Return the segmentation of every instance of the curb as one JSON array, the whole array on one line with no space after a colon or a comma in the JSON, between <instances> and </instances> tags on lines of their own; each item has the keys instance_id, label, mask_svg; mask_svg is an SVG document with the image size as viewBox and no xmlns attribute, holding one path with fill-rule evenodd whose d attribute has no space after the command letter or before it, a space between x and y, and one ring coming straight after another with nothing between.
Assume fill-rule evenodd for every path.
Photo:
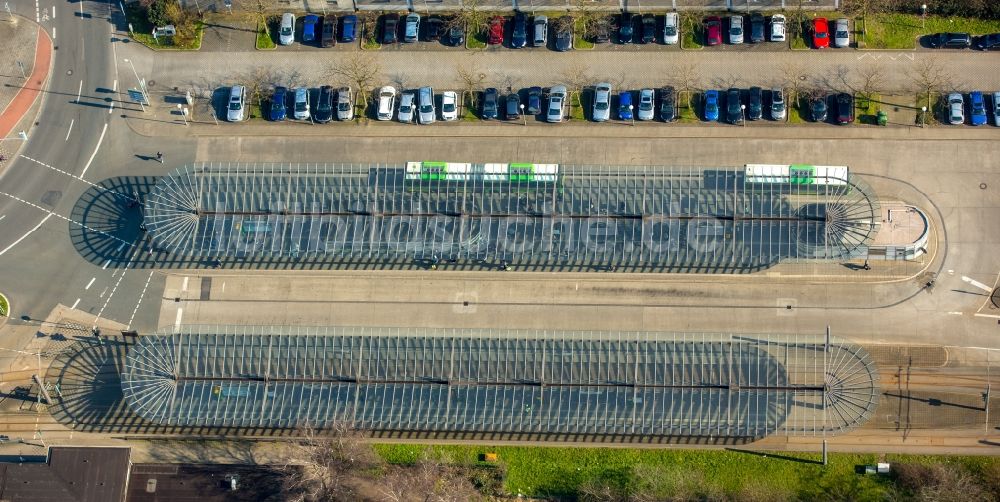
<instances>
[{"instance_id":1,"label":"curb","mask_svg":"<svg viewBox=\"0 0 1000 502\"><path fill-rule=\"evenodd\" d=\"M12 311L11 304L8 298L2 293L0 293L0 320L5 322L10 316L10 312ZM4 312L4 306L6 306L6 312Z\"/></svg>"}]
</instances>

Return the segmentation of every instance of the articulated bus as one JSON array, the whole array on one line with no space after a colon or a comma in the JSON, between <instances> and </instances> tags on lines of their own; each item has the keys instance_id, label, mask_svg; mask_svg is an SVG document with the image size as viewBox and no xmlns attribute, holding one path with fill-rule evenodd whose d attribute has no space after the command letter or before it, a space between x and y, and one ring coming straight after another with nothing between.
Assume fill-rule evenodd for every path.
<instances>
[{"instance_id":1,"label":"articulated bus","mask_svg":"<svg viewBox=\"0 0 1000 502\"><path fill-rule=\"evenodd\" d=\"M758 164L746 164L745 169L745 184L770 185L825 186L848 186L849 170L847 166L782 165Z\"/></svg>"},{"instance_id":2,"label":"articulated bus","mask_svg":"<svg viewBox=\"0 0 1000 502\"><path fill-rule=\"evenodd\" d=\"M495 163L479 164L423 161L425 162L407 162L405 179L409 180L430 181L455 181L478 180L498 182L521 183L556 183L559 178L559 164L507 163Z\"/></svg>"}]
</instances>

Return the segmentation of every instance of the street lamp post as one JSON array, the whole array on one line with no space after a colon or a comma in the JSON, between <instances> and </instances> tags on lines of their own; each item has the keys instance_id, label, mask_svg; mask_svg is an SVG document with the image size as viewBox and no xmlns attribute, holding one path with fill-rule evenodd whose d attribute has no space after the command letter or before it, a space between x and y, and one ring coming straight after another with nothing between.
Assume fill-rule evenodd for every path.
<instances>
[{"instance_id":1,"label":"street lamp post","mask_svg":"<svg viewBox=\"0 0 1000 502\"><path fill-rule=\"evenodd\" d=\"M124 58L123 61L128 63L131 68L138 83L141 92L142 92L144 100L148 103L150 103L149 97L146 89L145 82L141 79L140 79L134 66L131 60L127 58Z\"/></svg>"},{"instance_id":2,"label":"street lamp post","mask_svg":"<svg viewBox=\"0 0 1000 502\"><path fill-rule=\"evenodd\" d=\"M921 8L922 12L921 16L922 20L922 29L926 29L926 17L927 5L922 3Z\"/></svg>"},{"instance_id":3,"label":"street lamp post","mask_svg":"<svg viewBox=\"0 0 1000 502\"><path fill-rule=\"evenodd\" d=\"M634 126L635 124L635 120L633 110L634 110L634 106L630 104L628 108L630 112L631 125Z\"/></svg>"},{"instance_id":4,"label":"street lamp post","mask_svg":"<svg viewBox=\"0 0 1000 502\"><path fill-rule=\"evenodd\" d=\"M525 106L524 104L520 104L519 106L521 114L523 121L523 125L526 126L526 116L524 112L525 108Z\"/></svg>"},{"instance_id":5,"label":"street lamp post","mask_svg":"<svg viewBox=\"0 0 1000 502\"><path fill-rule=\"evenodd\" d=\"M743 127L746 127L746 123L745 112L746 107L745 103L740 105L741 113L741 123Z\"/></svg>"},{"instance_id":6,"label":"street lamp post","mask_svg":"<svg viewBox=\"0 0 1000 502\"><path fill-rule=\"evenodd\" d=\"M925 119L927 108L926 106L922 106L921 109L921 122L920 127L923 128L925 124Z\"/></svg>"}]
</instances>

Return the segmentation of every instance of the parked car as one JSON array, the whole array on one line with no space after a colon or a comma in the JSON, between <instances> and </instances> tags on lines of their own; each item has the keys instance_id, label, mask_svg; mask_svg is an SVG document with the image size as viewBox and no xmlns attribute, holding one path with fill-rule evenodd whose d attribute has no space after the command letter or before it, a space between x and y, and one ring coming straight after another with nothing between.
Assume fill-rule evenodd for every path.
<instances>
[{"instance_id":1,"label":"parked car","mask_svg":"<svg viewBox=\"0 0 1000 502\"><path fill-rule=\"evenodd\" d=\"M784 15L778 14L771 15L771 29L770 40L773 42L782 42L786 40L785 35L786 31L785 26L786 19Z\"/></svg>"},{"instance_id":2,"label":"parked car","mask_svg":"<svg viewBox=\"0 0 1000 502\"><path fill-rule=\"evenodd\" d=\"M441 118L445 121L453 121L458 119L458 110L457 105L458 97L456 91L446 91L442 93L441 106Z\"/></svg>"},{"instance_id":3,"label":"parked car","mask_svg":"<svg viewBox=\"0 0 1000 502\"><path fill-rule=\"evenodd\" d=\"M527 16L523 12L517 11L513 17L511 35L511 48L524 48L527 44Z\"/></svg>"},{"instance_id":4,"label":"parked car","mask_svg":"<svg viewBox=\"0 0 1000 502\"><path fill-rule=\"evenodd\" d=\"M352 14L342 17L340 29L340 41L343 43L349 43L355 41L356 37L357 16Z\"/></svg>"},{"instance_id":5,"label":"parked car","mask_svg":"<svg viewBox=\"0 0 1000 502\"><path fill-rule=\"evenodd\" d=\"M268 118L272 121L282 121L286 119L286 107L285 103L287 94L287 88L280 86L274 88L271 100L271 104Z\"/></svg>"},{"instance_id":6,"label":"parked car","mask_svg":"<svg viewBox=\"0 0 1000 502\"><path fill-rule=\"evenodd\" d=\"M331 121L333 117L333 89L330 85L325 85L320 87L317 97L316 105L314 115L314 121L318 123L327 123Z\"/></svg>"},{"instance_id":7,"label":"parked car","mask_svg":"<svg viewBox=\"0 0 1000 502\"><path fill-rule=\"evenodd\" d=\"M453 23L448 29L443 41L446 45L455 47L463 45L465 42L465 37L464 26L460 23Z\"/></svg>"},{"instance_id":8,"label":"parked car","mask_svg":"<svg viewBox=\"0 0 1000 502\"><path fill-rule=\"evenodd\" d=\"M310 13L303 18L303 27L302 42L313 42L316 38L316 27L319 22L319 17Z\"/></svg>"},{"instance_id":9,"label":"parked car","mask_svg":"<svg viewBox=\"0 0 1000 502\"><path fill-rule=\"evenodd\" d=\"M444 22L441 18L435 17L430 17L424 22L425 30L425 40L432 42L439 41L444 30Z\"/></svg>"},{"instance_id":10,"label":"parked car","mask_svg":"<svg viewBox=\"0 0 1000 502\"><path fill-rule=\"evenodd\" d=\"M846 93L840 93L836 95L837 111L837 123L841 125L846 125L854 122L854 99L852 94Z\"/></svg>"},{"instance_id":11,"label":"parked car","mask_svg":"<svg viewBox=\"0 0 1000 502\"><path fill-rule=\"evenodd\" d=\"M434 93L431 87L425 86L418 89L417 103L418 121L421 124L431 124L435 122L436 117L434 97Z\"/></svg>"},{"instance_id":12,"label":"parked car","mask_svg":"<svg viewBox=\"0 0 1000 502\"><path fill-rule=\"evenodd\" d=\"M632 96L631 92L626 90L620 92L618 103L619 105L618 110L619 120L633 120L633 111Z\"/></svg>"},{"instance_id":13,"label":"parked car","mask_svg":"<svg viewBox=\"0 0 1000 502\"><path fill-rule=\"evenodd\" d=\"M487 39L487 45L501 45L503 41L504 19L502 16L495 16L489 20L489 29Z\"/></svg>"},{"instance_id":14,"label":"parked car","mask_svg":"<svg viewBox=\"0 0 1000 502\"><path fill-rule=\"evenodd\" d=\"M549 91L549 98L548 107L546 113L546 121L555 123L561 122L565 114L565 102L568 95L566 86L558 85L552 87Z\"/></svg>"},{"instance_id":15,"label":"parked car","mask_svg":"<svg viewBox=\"0 0 1000 502\"><path fill-rule=\"evenodd\" d=\"M710 46L720 45L722 43L721 26L722 25L721 18L717 16L708 16L704 20L705 45Z\"/></svg>"},{"instance_id":16,"label":"parked car","mask_svg":"<svg viewBox=\"0 0 1000 502\"><path fill-rule=\"evenodd\" d=\"M279 44L284 45L289 45L294 42L295 22L295 17L293 13L284 13L282 16L279 28Z\"/></svg>"},{"instance_id":17,"label":"parked car","mask_svg":"<svg viewBox=\"0 0 1000 502\"><path fill-rule=\"evenodd\" d=\"M573 17L566 16L559 18L559 22L555 28L555 50L562 52L573 50L573 26L574 22Z\"/></svg>"},{"instance_id":18,"label":"parked car","mask_svg":"<svg viewBox=\"0 0 1000 502\"><path fill-rule=\"evenodd\" d=\"M959 93L950 93L947 98L949 114L949 123L953 125L959 125L964 123L964 101L963 96Z\"/></svg>"},{"instance_id":19,"label":"parked car","mask_svg":"<svg viewBox=\"0 0 1000 502\"><path fill-rule=\"evenodd\" d=\"M245 118L245 104L246 90L244 86L237 85L232 87L231 86L229 97L227 111L227 120L233 122L243 121Z\"/></svg>"},{"instance_id":20,"label":"parked car","mask_svg":"<svg viewBox=\"0 0 1000 502\"><path fill-rule=\"evenodd\" d=\"M730 88L727 92L726 100L727 110L727 121L731 124L738 124L743 122L743 112L741 95L741 91L736 88Z\"/></svg>"},{"instance_id":21,"label":"parked car","mask_svg":"<svg viewBox=\"0 0 1000 502\"><path fill-rule=\"evenodd\" d=\"M706 121L717 121L719 118L719 91L715 90L709 90L704 93L703 100L704 100L703 107L704 117Z\"/></svg>"},{"instance_id":22,"label":"parked car","mask_svg":"<svg viewBox=\"0 0 1000 502\"><path fill-rule=\"evenodd\" d=\"M505 120L515 120L520 119L521 113L520 107L521 103L520 97L516 91L509 93L505 100Z\"/></svg>"},{"instance_id":23,"label":"parked car","mask_svg":"<svg viewBox=\"0 0 1000 502\"><path fill-rule=\"evenodd\" d=\"M381 121L388 121L392 119L396 96L396 89L391 86L384 86L380 89L378 97L377 119Z\"/></svg>"},{"instance_id":24,"label":"parked car","mask_svg":"<svg viewBox=\"0 0 1000 502\"><path fill-rule=\"evenodd\" d=\"M985 101L982 91L973 91L969 94L970 108L970 121L971 125L976 126L985 125L987 122L987 115Z\"/></svg>"},{"instance_id":25,"label":"parked car","mask_svg":"<svg viewBox=\"0 0 1000 502\"><path fill-rule=\"evenodd\" d=\"M655 41L656 27L656 17L652 14L644 14L641 19L642 30L641 37L641 43L646 44L652 43Z\"/></svg>"},{"instance_id":26,"label":"parked car","mask_svg":"<svg viewBox=\"0 0 1000 502\"><path fill-rule=\"evenodd\" d=\"M498 106L499 96L497 88L487 88L484 92L481 117L482 119L487 120L496 119L498 116Z\"/></svg>"},{"instance_id":27,"label":"parked car","mask_svg":"<svg viewBox=\"0 0 1000 502\"><path fill-rule=\"evenodd\" d=\"M594 43L598 44L610 42L610 36L612 23L607 17L596 22L597 23L594 28Z\"/></svg>"},{"instance_id":28,"label":"parked car","mask_svg":"<svg viewBox=\"0 0 1000 502\"><path fill-rule=\"evenodd\" d=\"M649 88L640 90L636 118L639 120L644 121L653 120L654 116L655 101L654 90Z\"/></svg>"},{"instance_id":29,"label":"parked car","mask_svg":"<svg viewBox=\"0 0 1000 502\"><path fill-rule=\"evenodd\" d=\"M994 92L992 95L993 104L994 122L995 126L1000 127L1000 92Z\"/></svg>"},{"instance_id":30,"label":"parked car","mask_svg":"<svg viewBox=\"0 0 1000 502\"><path fill-rule=\"evenodd\" d=\"M736 45L744 43L743 28L743 17L740 15L729 16L729 43Z\"/></svg>"},{"instance_id":31,"label":"parked car","mask_svg":"<svg viewBox=\"0 0 1000 502\"><path fill-rule=\"evenodd\" d=\"M679 40L679 18L677 12L670 12L665 15L664 20L663 43L669 45L677 44Z\"/></svg>"},{"instance_id":32,"label":"parked car","mask_svg":"<svg viewBox=\"0 0 1000 502\"><path fill-rule=\"evenodd\" d=\"M399 19L399 14L395 13L388 13L383 16L382 33L382 39L381 43L385 45L395 44L398 40L397 36Z\"/></svg>"},{"instance_id":33,"label":"parked car","mask_svg":"<svg viewBox=\"0 0 1000 502\"><path fill-rule=\"evenodd\" d=\"M746 119L753 121L760 120L763 116L763 105L762 88L754 86L749 89L748 98L748 103L746 109Z\"/></svg>"},{"instance_id":34,"label":"parked car","mask_svg":"<svg viewBox=\"0 0 1000 502\"><path fill-rule=\"evenodd\" d=\"M676 108L676 97L675 88L668 86L660 90L660 118L665 122L671 122L675 121L677 117Z\"/></svg>"},{"instance_id":35,"label":"parked car","mask_svg":"<svg viewBox=\"0 0 1000 502\"><path fill-rule=\"evenodd\" d=\"M624 12L619 16L618 35L619 43L624 44L628 44L632 43L634 35L634 16L628 12Z\"/></svg>"},{"instance_id":36,"label":"parked car","mask_svg":"<svg viewBox=\"0 0 1000 502\"><path fill-rule=\"evenodd\" d=\"M528 89L527 94L526 113L530 115L537 115L541 110L541 101L542 91L541 87L533 86Z\"/></svg>"},{"instance_id":37,"label":"parked car","mask_svg":"<svg viewBox=\"0 0 1000 502\"><path fill-rule=\"evenodd\" d=\"M536 47L543 47L547 44L548 21L548 17L541 15L534 16L533 25L533 36L532 45Z\"/></svg>"},{"instance_id":38,"label":"parked car","mask_svg":"<svg viewBox=\"0 0 1000 502\"><path fill-rule=\"evenodd\" d=\"M337 91L337 118L341 121L349 121L354 119L354 112L353 95L350 87L340 87Z\"/></svg>"},{"instance_id":39,"label":"parked car","mask_svg":"<svg viewBox=\"0 0 1000 502\"><path fill-rule=\"evenodd\" d=\"M311 115L310 115L309 92L307 88L299 87L294 90L293 117L297 120L309 120Z\"/></svg>"},{"instance_id":40,"label":"parked car","mask_svg":"<svg viewBox=\"0 0 1000 502\"><path fill-rule=\"evenodd\" d=\"M400 103L397 118L399 122L406 123L413 123L416 115L416 97L414 93L410 92L403 92L400 97Z\"/></svg>"},{"instance_id":41,"label":"parked car","mask_svg":"<svg viewBox=\"0 0 1000 502\"><path fill-rule=\"evenodd\" d=\"M981 36L977 41L976 45L977 49L982 50L1000 50L1000 33L990 34Z\"/></svg>"},{"instance_id":42,"label":"parked car","mask_svg":"<svg viewBox=\"0 0 1000 502\"><path fill-rule=\"evenodd\" d=\"M750 43L759 43L765 41L765 17L759 12L754 12L750 17Z\"/></svg>"},{"instance_id":43,"label":"parked car","mask_svg":"<svg viewBox=\"0 0 1000 502\"><path fill-rule=\"evenodd\" d=\"M928 42L929 46L933 48L943 48L960 49L969 48L971 45L971 36L967 33L938 33L929 37Z\"/></svg>"},{"instance_id":44,"label":"parked car","mask_svg":"<svg viewBox=\"0 0 1000 502\"><path fill-rule=\"evenodd\" d=\"M321 38L321 46L325 48L333 47L336 43L336 33L337 19L335 15L330 14L325 16L324 16L322 25Z\"/></svg>"},{"instance_id":45,"label":"parked car","mask_svg":"<svg viewBox=\"0 0 1000 502\"><path fill-rule=\"evenodd\" d=\"M849 20L846 18L840 18L835 21L834 28L834 47L839 48L847 48L850 44Z\"/></svg>"},{"instance_id":46,"label":"parked car","mask_svg":"<svg viewBox=\"0 0 1000 502\"><path fill-rule=\"evenodd\" d=\"M612 89L610 83L600 83L595 86L593 104L592 117L594 121L599 122L610 120L610 105Z\"/></svg>"},{"instance_id":47,"label":"parked car","mask_svg":"<svg viewBox=\"0 0 1000 502\"><path fill-rule=\"evenodd\" d=\"M410 13L405 18L403 43L413 43L419 41L420 26L421 16L416 13Z\"/></svg>"},{"instance_id":48,"label":"parked car","mask_svg":"<svg viewBox=\"0 0 1000 502\"><path fill-rule=\"evenodd\" d=\"M786 116L786 105L783 92L781 88L775 88L770 91L771 103L770 112L772 120L785 120Z\"/></svg>"},{"instance_id":49,"label":"parked car","mask_svg":"<svg viewBox=\"0 0 1000 502\"><path fill-rule=\"evenodd\" d=\"M812 99L810 103L810 112L813 122L826 122L828 114L827 98L824 96L820 96Z\"/></svg>"},{"instance_id":50,"label":"parked car","mask_svg":"<svg viewBox=\"0 0 1000 502\"><path fill-rule=\"evenodd\" d=\"M814 18L812 25L812 37L813 47L817 49L828 48L830 43L829 28L827 19L822 17Z\"/></svg>"}]
</instances>

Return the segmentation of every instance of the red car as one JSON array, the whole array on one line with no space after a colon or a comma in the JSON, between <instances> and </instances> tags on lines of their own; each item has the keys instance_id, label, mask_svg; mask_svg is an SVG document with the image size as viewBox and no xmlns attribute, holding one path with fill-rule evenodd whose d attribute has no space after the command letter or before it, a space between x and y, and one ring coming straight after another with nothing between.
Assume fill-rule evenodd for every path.
<instances>
[{"instance_id":1,"label":"red car","mask_svg":"<svg viewBox=\"0 0 1000 502\"><path fill-rule=\"evenodd\" d=\"M720 17L716 16L711 16L704 19L705 44L708 46L714 46L722 44L722 21Z\"/></svg>"},{"instance_id":2,"label":"red car","mask_svg":"<svg viewBox=\"0 0 1000 502\"><path fill-rule=\"evenodd\" d=\"M489 30L487 38L487 45L501 45L503 41L504 21L504 17L500 16L491 17L489 24Z\"/></svg>"},{"instance_id":3,"label":"red car","mask_svg":"<svg viewBox=\"0 0 1000 502\"><path fill-rule=\"evenodd\" d=\"M815 18L813 22L813 46L817 49L828 48L830 43L830 37L828 23L827 19L821 17L819 18Z\"/></svg>"}]
</instances>

